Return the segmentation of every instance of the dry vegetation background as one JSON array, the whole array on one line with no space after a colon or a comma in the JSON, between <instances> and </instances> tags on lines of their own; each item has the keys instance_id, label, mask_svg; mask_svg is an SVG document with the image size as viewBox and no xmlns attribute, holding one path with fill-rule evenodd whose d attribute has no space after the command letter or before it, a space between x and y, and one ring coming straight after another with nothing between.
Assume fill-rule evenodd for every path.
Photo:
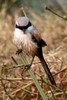
<instances>
[{"instance_id":1,"label":"dry vegetation background","mask_svg":"<svg viewBox=\"0 0 67 100\"><path fill-rule=\"evenodd\" d=\"M17 17L22 16L23 16L23 11L22 9L23 7L26 12L26 13L36 27L37 27L41 34L43 38L46 42L47 43L47 47L43 48L44 56L45 59L48 64L51 71L54 76L55 80L59 89L60 87L63 93L60 92L58 95L57 92L54 99L50 93L50 89L48 85L44 83L40 82L40 83L43 88L45 92L46 93L47 93L50 98L49 100L55 100L53 99L60 100L66 100L67 96L67 70L62 70L65 69L66 69L67 65L67 21L63 20L64 19L59 18L56 16L47 11L43 12L43 11L37 13L28 7L27 4L25 6L23 2L22 5L23 6L17 6L21 4L19 4L14 6L15 3L14 2L18 0L12 0L12 2L8 2L10 0L7 0L3 5L0 11L0 81L2 77L3 79L3 83L4 83L3 85L1 80L0 85L0 100L9 100L11 99L7 96L12 95L10 97L14 98L11 100L42 100L42 99L37 90L33 82L30 80L22 80L21 73L21 68L12 68L14 64L11 58L12 54L13 56L14 54L17 49L13 43L12 41L13 33L15 26L15 21ZM33 64L32 66L32 70L34 71L38 78L39 77L42 75L44 75L44 72L41 66L41 64L36 64L38 65ZM31 78L28 72L25 72L23 76L24 78ZM20 61L19 62L19 57L17 57L17 61L18 59L19 63L23 63ZM37 61L40 61L37 59L36 57ZM26 87L25 89L24 87L25 85ZM11 69L8 68L11 67ZM13 8L12 6L13 3ZM39 67L40 69L37 68ZM5 88L4 86L5 83ZM8 4L10 3L10 5ZM45 10L44 8L43 10ZM3 72L2 70L3 68ZM7 77L7 81L6 79ZM8 91L8 95L7 94ZM2 1L1 2L2 4ZM23 90L22 88L23 87Z\"/></svg>"}]
</instances>

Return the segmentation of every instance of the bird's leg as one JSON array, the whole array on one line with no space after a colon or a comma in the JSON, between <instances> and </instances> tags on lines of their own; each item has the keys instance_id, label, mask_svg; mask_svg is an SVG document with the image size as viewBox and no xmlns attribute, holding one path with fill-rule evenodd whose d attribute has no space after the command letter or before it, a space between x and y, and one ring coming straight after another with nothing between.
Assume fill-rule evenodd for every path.
<instances>
[{"instance_id":1,"label":"bird's leg","mask_svg":"<svg viewBox=\"0 0 67 100\"><path fill-rule=\"evenodd\" d=\"M25 66L25 67L27 71L31 66L33 62L34 58L35 57L33 57L30 64L26 65Z\"/></svg>"},{"instance_id":2,"label":"bird's leg","mask_svg":"<svg viewBox=\"0 0 67 100\"><path fill-rule=\"evenodd\" d=\"M22 54L22 49L18 49L16 52L16 53L18 56L21 52Z\"/></svg>"}]
</instances>

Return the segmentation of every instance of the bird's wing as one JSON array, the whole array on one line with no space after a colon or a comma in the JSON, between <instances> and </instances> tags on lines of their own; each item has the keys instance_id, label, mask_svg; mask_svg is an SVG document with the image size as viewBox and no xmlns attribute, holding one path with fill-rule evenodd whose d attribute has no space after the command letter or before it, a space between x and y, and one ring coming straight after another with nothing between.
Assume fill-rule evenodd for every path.
<instances>
[{"instance_id":1,"label":"bird's wing","mask_svg":"<svg viewBox=\"0 0 67 100\"><path fill-rule=\"evenodd\" d=\"M33 41L37 43L39 47L40 45L42 47L47 45L45 41L41 38L41 36L38 31L37 29L34 29L31 34L32 34L32 37Z\"/></svg>"}]
</instances>

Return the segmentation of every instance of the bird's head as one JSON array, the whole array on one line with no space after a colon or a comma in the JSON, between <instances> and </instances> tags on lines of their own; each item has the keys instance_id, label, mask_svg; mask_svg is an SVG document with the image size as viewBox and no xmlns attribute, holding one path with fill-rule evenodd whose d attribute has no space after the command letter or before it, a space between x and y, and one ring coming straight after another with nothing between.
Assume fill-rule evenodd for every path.
<instances>
[{"instance_id":1,"label":"bird's head","mask_svg":"<svg viewBox=\"0 0 67 100\"><path fill-rule=\"evenodd\" d=\"M32 25L28 17L19 17L16 21L16 28L17 28L25 32L31 25L32 27Z\"/></svg>"}]
</instances>

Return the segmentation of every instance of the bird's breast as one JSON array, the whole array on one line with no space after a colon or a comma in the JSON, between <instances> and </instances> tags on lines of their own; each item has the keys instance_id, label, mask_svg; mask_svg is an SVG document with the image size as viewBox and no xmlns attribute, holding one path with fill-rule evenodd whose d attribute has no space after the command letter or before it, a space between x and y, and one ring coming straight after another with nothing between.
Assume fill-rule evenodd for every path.
<instances>
[{"instance_id":1,"label":"bird's breast","mask_svg":"<svg viewBox=\"0 0 67 100\"><path fill-rule=\"evenodd\" d=\"M15 29L14 36L13 40L18 49L22 49L22 51L28 55L33 55L34 56L36 52L37 48L37 44L32 41L31 34L27 33L29 34L24 34L24 32L18 29Z\"/></svg>"}]
</instances>

